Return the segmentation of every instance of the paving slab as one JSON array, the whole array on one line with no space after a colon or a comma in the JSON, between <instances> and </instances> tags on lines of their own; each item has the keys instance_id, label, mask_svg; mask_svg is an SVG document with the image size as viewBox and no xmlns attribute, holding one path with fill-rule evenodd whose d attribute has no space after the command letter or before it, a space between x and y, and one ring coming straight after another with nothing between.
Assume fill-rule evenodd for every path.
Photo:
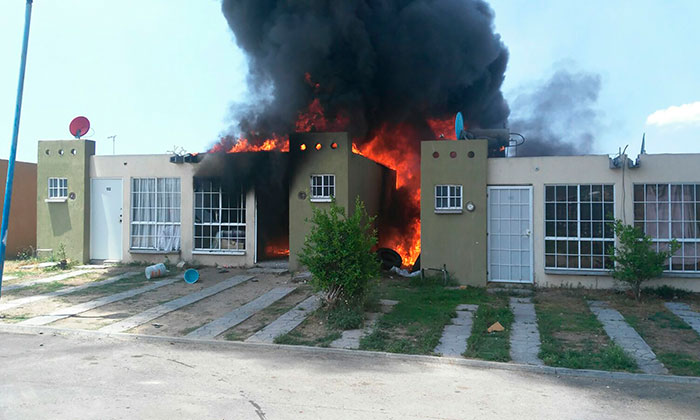
<instances>
[{"instance_id":1,"label":"paving slab","mask_svg":"<svg viewBox=\"0 0 700 420\"><path fill-rule=\"evenodd\" d=\"M5 310L32 303L49 298L65 295L89 288L107 285L132 276L139 274L138 272L128 272L110 278L77 286L68 287L51 292L25 297L11 300L8 302L0 303L0 311Z\"/></svg>"},{"instance_id":2,"label":"paving slab","mask_svg":"<svg viewBox=\"0 0 700 420\"><path fill-rule=\"evenodd\" d=\"M71 278L79 276L85 274L90 273L96 270L77 270L72 272L63 273L45 278L40 279L7 286L3 287L2 289L4 292L30 287L35 285L48 283L65 280Z\"/></svg>"},{"instance_id":3,"label":"paving slab","mask_svg":"<svg viewBox=\"0 0 700 420\"><path fill-rule=\"evenodd\" d=\"M684 303L676 302L666 302L665 306L672 312L693 328L700 335L700 313L693 311L690 306Z\"/></svg>"},{"instance_id":4,"label":"paving slab","mask_svg":"<svg viewBox=\"0 0 700 420\"><path fill-rule=\"evenodd\" d=\"M280 275L288 273L290 271L286 268L261 267L254 267L247 270L247 272L254 274L273 274Z\"/></svg>"},{"instance_id":5,"label":"paving slab","mask_svg":"<svg viewBox=\"0 0 700 420\"><path fill-rule=\"evenodd\" d=\"M532 302L531 298L510 298L510 307L514 315L514 321L511 328L510 343L510 355L513 362L532 365L543 365L542 360L538 356L541 344L534 304Z\"/></svg>"},{"instance_id":6,"label":"paving slab","mask_svg":"<svg viewBox=\"0 0 700 420\"><path fill-rule=\"evenodd\" d=\"M664 366L656 357L653 351L638 333L625 321L623 316L617 310L610 308L604 301L587 301L591 310L602 324L608 336L627 353L635 360L638 366L643 372L651 374L668 374L668 370Z\"/></svg>"},{"instance_id":7,"label":"paving slab","mask_svg":"<svg viewBox=\"0 0 700 420\"><path fill-rule=\"evenodd\" d=\"M321 306L321 298L317 295L313 295L303 301L292 309L281 316L274 321L245 340L247 342L273 343L275 338L288 333L298 326L316 310Z\"/></svg>"},{"instance_id":8,"label":"paving slab","mask_svg":"<svg viewBox=\"0 0 700 420\"><path fill-rule=\"evenodd\" d=\"M383 314L390 312L398 302L393 300L380 300L381 309L378 313L371 312L365 313L365 320L363 328L343 331L341 337L328 344L331 348L352 349L358 349L360 345L360 340L364 337L372 333L379 318Z\"/></svg>"},{"instance_id":9,"label":"paving slab","mask_svg":"<svg viewBox=\"0 0 700 420\"><path fill-rule=\"evenodd\" d=\"M108 325L99 329L102 332L115 333L129 330L143 324L183 307L218 293L222 291L240 284L253 278L253 276L237 275L200 291L178 298L157 306L113 324Z\"/></svg>"},{"instance_id":10,"label":"paving slab","mask_svg":"<svg viewBox=\"0 0 700 420\"><path fill-rule=\"evenodd\" d=\"M148 285L107 296L96 299L66 308L60 309L50 314L34 317L21 322L22 325L45 325L63 319L112 303L145 293L158 288L169 285L180 279L181 275L176 277L157 281Z\"/></svg>"},{"instance_id":11,"label":"paving slab","mask_svg":"<svg viewBox=\"0 0 700 420\"><path fill-rule=\"evenodd\" d=\"M7 280L8 281L17 279L17 276L7 275L5 276L3 276L3 280Z\"/></svg>"},{"instance_id":12,"label":"paving slab","mask_svg":"<svg viewBox=\"0 0 700 420\"><path fill-rule=\"evenodd\" d=\"M273 289L250 302L235 309L221 317L187 334L186 337L200 339L212 339L229 329L243 322L261 310L267 307L286 296L296 289L296 287L279 287Z\"/></svg>"},{"instance_id":13,"label":"paving slab","mask_svg":"<svg viewBox=\"0 0 700 420\"><path fill-rule=\"evenodd\" d=\"M478 310L478 305L461 304L456 307L456 317L451 319L451 323L445 326L441 339L438 345L434 350L436 354L449 357L460 357L467 350L467 341L471 333L473 322L473 314Z\"/></svg>"}]
</instances>

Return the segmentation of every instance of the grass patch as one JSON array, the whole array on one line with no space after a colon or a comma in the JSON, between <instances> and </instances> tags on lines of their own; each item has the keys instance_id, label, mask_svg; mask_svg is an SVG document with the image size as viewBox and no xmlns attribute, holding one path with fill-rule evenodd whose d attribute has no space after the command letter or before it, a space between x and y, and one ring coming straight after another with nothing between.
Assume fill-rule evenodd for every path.
<instances>
[{"instance_id":1,"label":"grass patch","mask_svg":"<svg viewBox=\"0 0 700 420\"><path fill-rule=\"evenodd\" d=\"M320 337L312 338L310 339L295 331L292 331L284 335L275 338L273 343L279 344L298 345L302 345L324 347L328 347L330 343L341 337L343 335L338 331L334 331Z\"/></svg>"},{"instance_id":2,"label":"grass patch","mask_svg":"<svg viewBox=\"0 0 700 420\"><path fill-rule=\"evenodd\" d=\"M332 329L344 330L357 329L362 327L364 320L364 314L362 308L355 307L341 304L327 312L327 326Z\"/></svg>"},{"instance_id":3,"label":"grass patch","mask_svg":"<svg viewBox=\"0 0 700 420\"><path fill-rule=\"evenodd\" d=\"M474 317L473 323L472 332L467 342L467 349L464 354L465 357L477 358L486 360L495 361L506 362L510 360L510 344L509 340L511 328L514 318L513 314L508 306L506 299L501 298L491 302L480 305ZM488 333L487 328L497 321L504 327L504 331Z\"/></svg>"},{"instance_id":4,"label":"grass patch","mask_svg":"<svg viewBox=\"0 0 700 420\"><path fill-rule=\"evenodd\" d=\"M659 328L684 329L689 330L693 328L678 317L671 313L667 311L659 311L649 316L648 319L656 323Z\"/></svg>"},{"instance_id":5,"label":"grass patch","mask_svg":"<svg viewBox=\"0 0 700 420\"><path fill-rule=\"evenodd\" d=\"M700 362L698 359L694 358L687 354L667 352L663 353L657 354L658 359L673 373L677 375L696 376L700 376Z\"/></svg>"},{"instance_id":6,"label":"grass patch","mask_svg":"<svg viewBox=\"0 0 700 420\"><path fill-rule=\"evenodd\" d=\"M489 299L484 289L474 288L468 288L461 290L450 290L435 282L430 280L422 282L415 281L409 284L405 282L397 283L385 283L382 287L381 293L382 297L399 301L392 311L380 318L373 333L363 338L360 343L360 349L412 354L432 354L440 339L444 327L456 314L455 309L458 304L465 303L480 303Z\"/></svg>"},{"instance_id":7,"label":"grass patch","mask_svg":"<svg viewBox=\"0 0 700 420\"><path fill-rule=\"evenodd\" d=\"M29 294L33 295L53 292L67 286L69 286L61 281L56 281L54 282L37 284L23 288L16 289L5 292L3 294L11 295L20 293L24 295Z\"/></svg>"},{"instance_id":8,"label":"grass patch","mask_svg":"<svg viewBox=\"0 0 700 420\"><path fill-rule=\"evenodd\" d=\"M637 366L633 359L618 346L610 341L597 318L588 309L582 299L569 298L560 296L558 302L553 298L547 301L539 300L536 306L538 325L542 342L539 356L546 365L563 367L575 369L593 369L611 371L637 371Z\"/></svg>"},{"instance_id":9,"label":"grass patch","mask_svg":"<svg viewBox=\"0 0 700 420\"><path fill-rule=\"evenodd\" d=\"M152 281L146 279L143 275L140 274L121 279L115 282L100 286L89 287L69 294L68 296L74 296L100 294L109 295L125 291L133 288L145 285Z\"/></svg>"},{"instance_id":10,"label":"grass patch","mask_svg":"<svg viewBox=\"0 0 700 420\"><path fill-rule=\"evenodd\" d=\"M17 315L0 315L0 319L2 322L15 323L23 321L31 318L32 317L28 314L21 314Z\"/></svg>"}]
</instances>

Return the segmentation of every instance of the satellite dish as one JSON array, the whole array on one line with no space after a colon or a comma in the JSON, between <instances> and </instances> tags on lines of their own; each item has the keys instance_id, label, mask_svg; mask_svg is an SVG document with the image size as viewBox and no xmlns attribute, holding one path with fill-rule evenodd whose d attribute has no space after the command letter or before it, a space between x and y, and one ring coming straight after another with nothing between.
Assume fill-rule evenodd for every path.
<instances>
[{"instance_id":1,"label":"satellite dish","mask_svg":"<svg viewBox=\"0 0 700 420\"><path fill-rule=\"evenodd\" d=\"M86 135L90 128L90 122L86 117L82 116L78 116L72 120L69 126L70 133L77 139L79 139L83 136Z\"/></svg>"},{"instance_id":2,"label":"satellite dish","mask_svg":"<svg viewBox=\"0 0 700 420\"><path fill-rule=\"evenodd\" d=\"M456 139L462 139L462 134L464 130L464 124L463 117L461 112L458 112L456 116L455 123L455 127Z\"/></svg>"}]
</instances>

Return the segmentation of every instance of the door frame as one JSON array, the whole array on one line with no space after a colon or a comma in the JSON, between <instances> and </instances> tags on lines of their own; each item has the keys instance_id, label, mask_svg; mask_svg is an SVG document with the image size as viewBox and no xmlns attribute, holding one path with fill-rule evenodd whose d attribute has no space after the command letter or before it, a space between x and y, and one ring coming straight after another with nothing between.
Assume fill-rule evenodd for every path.
<instances>
[{"instance_id":1,"label":"door frame","mask_svg":"<svg viewBox=\"0 0 700 420\"><path fill-rule=\"evenodd\" d=\"M122 261L123 257L124 221L123 223L124 217L124 182L123 178L117 177L95 177L90 179L90 243L89 256L92 261L93 257L93 245L92 236L93 232L92 225L93 213L94 181L119 181L121 190L121 206L122 222L119 229L120 233L119 238L120 238L119 245L119 255L116 261Z\"/></svg>"},{"instance_id":2,"label":"door frame","mask_svg":"<svg viewBox=\"0 0 700 420\"><path fill-rule=\"evenodd\" d=\"M533 204L534 206L533 193L534 189L532 185L489 185L487 188L487 282L510 284L534 284L534 224L533 217L534 213ZM528 190L529 208L529 226L530 270L529 281L493 280L491 268L491 237L490 230L491 224L490 211L491 197L490 192L493 190L503 190L506 189Z\"/></svg>"}]
</instances>

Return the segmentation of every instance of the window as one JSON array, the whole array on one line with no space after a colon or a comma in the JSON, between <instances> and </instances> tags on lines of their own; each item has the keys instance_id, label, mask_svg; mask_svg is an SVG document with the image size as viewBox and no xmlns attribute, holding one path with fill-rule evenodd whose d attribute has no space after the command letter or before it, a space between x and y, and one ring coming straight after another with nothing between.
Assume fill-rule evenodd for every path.
<instances>
[{"instance_id":1,"label":"window","mask_svg":"<svg viewBox=\"0 0 700 420\"><path fill-rule=\"evenodd\" d=\"M130 250L144 250L170 252L180 250L181 192L180 178L132 178L131 195L131 235Z\"/></svg>"},{"instance_id":2,"label":"window","mask_svg":"<svg viewBox=\"0 0 700 420\"><path fill-rule=\"evenodd\" d=\"M437 212L444 211L448 212L453 211L462 211L462 185L435 185L435 209Z\"/></svg>"},{"instance_id":3,"label":"window","mask_svg":"<svg viewBox=\"0 0 700 420\"><path fill-rule=\"evenodd\" d=\"M66 199L68 196L68 185L67 178L63 178L50 177L48 180L48 199Z\"/></svg>"},{"instance_id":4,"label":"window","mask_svg":"<svg viewBox=\"0 0 700 420\"><path fill-rule=\"evenodd\" d=\"M668 250L668 244L670 240L675 238L682 247L669 259L665 270L672 272L700 272L700 184L635 184L634 189L634 224L652 238L658 250Z\"/></svg>"},{"instance_id":5,"label":"window","mask_svg":"<svg viewBox=\"0 0 700 420\"><path fill-rule=\"evenodd\" d=\"M218 253L239 253L245 251L246 229L246 204L244 191L240 187L232 190L224 189L218 179L208 178L195 178L194 183L195 210L194 231L194 251Z\"/></svg>"},{"instance_id":6,"label":"window","mask_svg":"<svg viewBox=\"0 0 700 420\"><path fill-rule=\"evenodd\" d=\"M311 175L311 201L331 201L335 194L335 175L324 174L326 175Z\"/></svg>"},{"instance_id":7,"label":"window","mask_svg":"<svg viewBox=\"0 0 700 420\"><path fill-rule=\"evenodd\" d=\"M602 270L611 268L612 264L610 257L614 243L614 185L588 184L584 185L545 185L545 268Z\"/></svg>"}]
</instances>

